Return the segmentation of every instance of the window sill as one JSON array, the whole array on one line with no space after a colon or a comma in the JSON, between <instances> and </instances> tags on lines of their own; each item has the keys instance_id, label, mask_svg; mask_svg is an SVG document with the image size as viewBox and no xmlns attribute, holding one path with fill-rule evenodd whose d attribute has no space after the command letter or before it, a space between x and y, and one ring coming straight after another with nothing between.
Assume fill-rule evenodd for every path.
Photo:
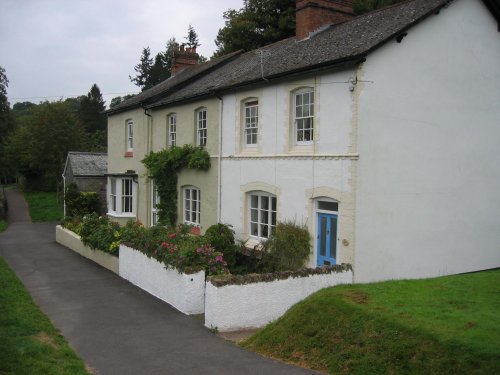
<instances>
[{"instance_id":1,"label":"window sill","mask_svg":"<svg viewBox=\"0 0 500 375\"><path fill-rule=\"evenodd\" d=\"M112 212L108 212L107 215L107 216L117 218L134 218L137 216L133 213L129 213L121 214Z\"/></svg>"},{"instance_id":2,"label":"window sill","mask_svg":"<svg viewBox=\"0 0 500 375\"><path fill-rule=\"evenodd\" d=\"M127 157L133 157L133 151L126 151L124 156Z\"/></svg>"}]
</instances>

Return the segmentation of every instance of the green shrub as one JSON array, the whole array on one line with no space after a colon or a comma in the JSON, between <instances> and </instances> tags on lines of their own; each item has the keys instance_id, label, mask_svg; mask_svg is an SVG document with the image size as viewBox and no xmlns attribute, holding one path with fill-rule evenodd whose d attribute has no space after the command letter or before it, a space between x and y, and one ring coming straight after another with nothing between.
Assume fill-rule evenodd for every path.
<instances>
[{"instance_id":1,"label":"green shrub","mask_svg":"<svg viewBox=\"0 0 500 375\"><path fill-rule=\"evenodd\" d=\"M185 225L180 225L176 227L170 227L159 225L154 226L150 228L144 228L141 223L129 221L121 230L121 239L122 243L139 251L161 262L182 272L188 273L192 273L204 270L210 275L220 274L228 272L223 254L212 247L204 236L193 236L189 234L190 227Z\"/></svg>"},{"instance_id":2,"label":"green shrub","mask_svg":"<svg viewBox=\"0 0 500 375\"><path fill-rule=\"evenodd\" d=\"M265 260L273 271L296 270L303 267L310 254L310 243L311 239L308 231L305 226L300 226L292 222L279 222L276 227L274 232L264 246L268 253L265 256Z\"/></svg>"},{"instance_id":3,"label":"green shrub","mask_svg":"<svg viewBox=\"0 0 500 375\"><path fill-rule=\"evenodd\" d=\"M66 210L66 215L69 216L83 217L84 216L93 213L100 213L100 198L98 193L94 192L80 192L76 184L71 182L66 188L65 194Z\"/></svg>"},{"instance_id":4,"label":"green shrub","mask_svg":"<svg viewBox=\"0 0 500 375\"><path fill-rule=\"evenodd\" d=\"M231 268L235 264L237 247L235 244L234 231L231 225L219 223L211 226L207 229L205 233L205 237L208 243L218 251L222 253L227 264L227 266Z\"/></svg>"},{"instance_id":5,"label":"green shrub","mask_svg":"<svg viewBox=\"0 0 500 375\"><path fill-rule=\"evenodd\" d=\"M118 256L119 250L119 246L121 242L121 236L120 227L118 223L110 221L107 217L100 216L94 213L84 216L81 226L80 235L83 243L92 249L99 250Z\"/></svg>"},{"instance_id":6,"label":"green shrub","mask_svg":"<svg viewBox=\"0 0 500 375\"><path fill-rule=\"evenodd\" d=\"M82 221L82 219L78 217L66 217L61 223L62 226L67 229L79 235L81 235Z\"/></svg>"}]
</instances>

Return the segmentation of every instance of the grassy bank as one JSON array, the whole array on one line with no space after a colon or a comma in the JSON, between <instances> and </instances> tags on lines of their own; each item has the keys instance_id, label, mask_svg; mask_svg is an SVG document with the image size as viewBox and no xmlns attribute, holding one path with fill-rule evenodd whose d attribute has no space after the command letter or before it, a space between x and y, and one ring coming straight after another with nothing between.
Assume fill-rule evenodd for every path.
<instances>
[{"instance_id":1,"label":"grassy bank","mask_svg":"<svg viewBox=\"0 0 500 375\"><path fill-rule=\"evenodd\" d=\"M70 375L77 374L88 374L83 363L69 346L64 339L34 302L21 283L2 258L0 259L0 374L66 374Z\"/></svg>"},{"instance_id":2,"label":"grassy bank","mask_svg":"<svg viewBox=\"0 0 500 375\"><path fill-rule=\"evenodd\" d=\"M30 216L33 222L60 221L63 217L63 203L61 198L58 199L57 194L54 192L25 191L24 194L28 204Z\"/></svg>"},{"instance_id":3,"label":"grassy bank","mask_svg":"<svg viewBox=\"0 0 500 375\"><path fill-rule=\"evenodd\" d=\"M0 233L1 233L6 230L8 225L7 221L3 220L0 220Z\"/></svg>"},{"instance_id":4,"label":"grassy bank","mask_svg":"<svg viewBox=\"0 0 500 375\"><path fill-rule=\"evenodd\" d=\"M333 374L487 374L500 373L500 274L500 270L471 274L412 281L394 281L374 284L342 286L322 290L289 310L285 316L263 329L243 343L245 347L276 358Z\"/></svg>"}]
</instances>

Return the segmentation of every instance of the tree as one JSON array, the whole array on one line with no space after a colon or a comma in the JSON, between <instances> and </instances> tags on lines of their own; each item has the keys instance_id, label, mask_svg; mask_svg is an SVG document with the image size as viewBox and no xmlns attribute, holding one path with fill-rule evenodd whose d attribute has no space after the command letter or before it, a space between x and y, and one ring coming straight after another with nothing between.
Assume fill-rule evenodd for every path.
<instances>
[{"instance_id":1,"label":"tree","mask_svg":"<svg viewBox=\"0 0 500 375\"><path fill-rule=\"evenodd\" d=\"M91 133L98 131L102 131L106 130L107 119L104 112L106 108L104 100L97 84L93 84L87 95L80 97L77 113L79 119L87 131Z\"/></svg>"},{"instance_id":2,"label":"tree","mask_svg":"<svg viewBox=\"0 0 500 375\"><path fill-rule=\"evenodd\" d=\"M214 55L218 56L242 49L247 50L252 50L271 43L293 36L295 33L295 0L244 0L244 7L239 10L230 9L223 14L225 21L225 26L219 31L215 41L217 49Z\"/></svg>"},{"instance_id":3,"label":"tree","mask_svg":"<svg viewBox=\"0 0 500 375\"><path fill-rule=\"evenodd\" d=\"M129 76L132 82L141 88L142 91L146 90L158 84L171 76L171 68L175 46L177 45L175 38L170 38L166 44L165 51L157 54L153 60L150 56L150 51L149 47L144 48L140 64L136 65L134 69L139 74L133 78Z\"/></svg>"},{"instance_id":4,"label":"tree","mask_svg":"<svg viewBox=\"0 0 500 375\"><path fill-rule=\"evenodd\" d=\"M199 39L197 34L192 25L189 25L188 30L188 34L185 38L187 41L187 46L190 48L195 48L199 46L200 46Z\"/></svg>"},{"instance_id":5,"label":"tree","mask_svg":"<svg viewBox=\"0 0 500 375\"><path fill-rule=\"evenodd\" d=\"M132 82L143 90L146 88L153 64L153 61L151 57L150 49L151 48L147 47L143 49L139 64L137 64L134 68L137 74L134 78L129 75L129 78Z\"/></svg>"},{"instance_id":6,"label":"tree","mask_svg":"<svg viewBox=\"0 0 500 375\"><path fill-rule=\"evenodd\" d=\"M10 105L8 101L7 94L7 89L9 81L7 77L6 72L4 68L0 66L0 140L5 138L8 132L12 130L14 126L13 118L11 112Z\"/></svg>"},{"instance_id":7,"label":"tree","mask_svg":"<svg viewBox=\"0 0 500 375\"><path fill-rule=\"evenodd\" d=\"M15 129L15 122L7 96L7 89L9 81L4 68L0 66L0 184L3 180L14 176L14 170L6 160L5 155L5 140L10 133Z\"/></svg>"},{"instance_id":8,"label":"tree","mask_svg":"<svg viewBox=\"0 0 500 375\"><path fill-rule=\"evenodd\" d=\"M230 9L224 12L225 26L219 30L215 42L217 49L214 56L219 56L242 49L247 51L255 49L295 35L295 22L296 0L244 0L244 5L242 9L238 10ZM397 3L403 0L355 0L353 7L356 15L364 13Z\"/></svg>"},{"instance_id":9,"label":"tree","mask_svg":"<svg viewBox=\"0 0 500 375\"><path fill-rule=\"evenodd\" d=\"M31 116L26 118L9 136L5 146L5 159L16 171L25 176L30 187L42 190L53 190L60 179L68 151L76 151L83 150L86 140L86 135L84 130L71 107L71 103L59 101L60 102L45 102L33 108Z\"/></svg>"}]
</instances>

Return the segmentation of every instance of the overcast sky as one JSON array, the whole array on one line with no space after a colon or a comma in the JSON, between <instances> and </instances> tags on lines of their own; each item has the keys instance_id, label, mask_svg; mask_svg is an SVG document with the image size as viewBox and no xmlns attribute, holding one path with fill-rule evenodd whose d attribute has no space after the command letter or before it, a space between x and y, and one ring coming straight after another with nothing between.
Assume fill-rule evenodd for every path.
<instances>
[{"instance_id":1,"label":"overcast sky","mask_svg":"<svg viewBox=\"0 0 500 375\"><path fill-rule=\"evenodd\" d=\"M42 100L53 100L86 94L94 82L98 85L108 106L111 98L140 90L129 81L129 75L135 75L133 68L139 61L143 47L150 46L152 56L165 49L166 42L173 36L179 42L184 42L189 24L195 28L201 44L197 51L208 59L216 49L214 41L219 29L224 26L223 12L230 8L239 9L243 7L243 0L217 0L213 1L191 0L2 0L0 16L0 64L5 70L9 80L8 95L11 105L17 102L29 101L37 103Z\"/></svg>"}]
</instances>

